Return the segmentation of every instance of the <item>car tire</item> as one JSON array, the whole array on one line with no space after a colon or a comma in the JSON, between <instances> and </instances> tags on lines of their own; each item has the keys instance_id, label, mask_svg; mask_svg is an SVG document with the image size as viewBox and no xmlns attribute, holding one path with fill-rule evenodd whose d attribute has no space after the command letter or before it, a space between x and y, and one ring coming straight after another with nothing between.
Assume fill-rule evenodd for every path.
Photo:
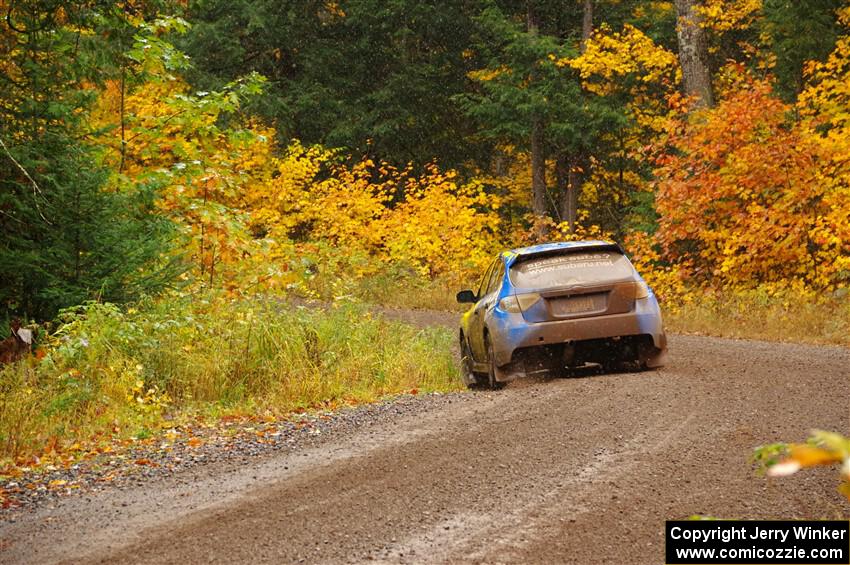
<instances>
[{"instance_id":1,"label":"car tire","mask_svg":"<svg viewBox=\"0 0 850 565\"><path fill-rule=\"evenodd\" d=\"M491 390L498 390L504 387L505 383L498 381L497 376L499 372L495 359L495 354L493 346L488 336L485 335L485 342L488 358L488 388Z\"/></svg>"}]
</instances>

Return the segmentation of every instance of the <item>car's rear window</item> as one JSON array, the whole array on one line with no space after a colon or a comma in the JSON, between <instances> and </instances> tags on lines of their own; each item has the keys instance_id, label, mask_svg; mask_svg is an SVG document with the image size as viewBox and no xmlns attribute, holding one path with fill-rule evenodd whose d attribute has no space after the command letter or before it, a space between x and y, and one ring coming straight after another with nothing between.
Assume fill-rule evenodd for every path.
<instances>
[{"instance_id":1,"label":"car's rear window","mask_svg":"<svg viewBox=\"0 0 850 565\"><path fill-rule=\"evenodd\" d=\"M520 262L510 269L510 279L516 288L534 289L553 288L585 283L621 280L633 277L634 269L623 254L612 251L589 251L587 252L574 252L566 254L542 256L538 258L533 257Z\"/></svg>"}]
</instances>

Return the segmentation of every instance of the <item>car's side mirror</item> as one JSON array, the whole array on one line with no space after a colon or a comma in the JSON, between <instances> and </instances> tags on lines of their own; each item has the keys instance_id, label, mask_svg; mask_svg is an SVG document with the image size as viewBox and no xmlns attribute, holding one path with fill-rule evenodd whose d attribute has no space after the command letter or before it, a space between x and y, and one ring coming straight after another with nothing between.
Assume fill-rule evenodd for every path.
<instances>
[{"instance_id":1,"label":"car's side mirror","mask_svg":"<svg viewBox=\"0 0 850 565\"><path fill-rule=\"evenodd\" d=\"M456 299L458 303L473 303L477 302L477 297L475 293L471 290L462 290L456 294Z\"/></svg>"}]
</instances>

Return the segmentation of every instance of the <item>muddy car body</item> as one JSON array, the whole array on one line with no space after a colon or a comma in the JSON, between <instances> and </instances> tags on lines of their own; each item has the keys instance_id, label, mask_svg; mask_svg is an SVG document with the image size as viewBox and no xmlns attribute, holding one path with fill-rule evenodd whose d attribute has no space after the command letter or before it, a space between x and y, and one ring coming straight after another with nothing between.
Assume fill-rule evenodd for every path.
<instances>
[{"instance_id":1,"label":"muddy car body","mask_svg":"<svg viewBox=\"0 0 850 565\"><path fill-rule=\"evenodd\" d=\"M460 343L464 379L467 385L487 384L493 389L512 379L531 373L562 370L596 363L608 369L630 362L644 368L660 367L664 362L667 346L660 310L655 295L631 264L618 245L600 240L544 244L502 252L492 262L482 278L477 290L464 290L457 294L458 302L472 304L461 320Z\"/></svg>"}]
</instances>

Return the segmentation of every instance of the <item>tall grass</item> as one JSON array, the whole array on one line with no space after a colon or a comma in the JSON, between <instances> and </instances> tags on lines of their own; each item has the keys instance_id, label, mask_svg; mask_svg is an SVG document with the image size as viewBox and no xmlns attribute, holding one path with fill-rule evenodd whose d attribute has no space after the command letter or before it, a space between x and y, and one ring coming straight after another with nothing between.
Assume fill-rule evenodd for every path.
<instances>
[{"instance_id":1,"label":"tall grass","mask_svg":"<svg viewBox=\"0 0 850 565\"><path fill-rule=\"evenodd\" d=\"M101 434L129 434L153 429L186 415L269 412L278 415L335 402L363 402L416 388L425 392L459 389L460 384L452 352L453 331L443 328L419 329L373 316L366 307L341 298L348 295L381 305L438 309L454 308L454 282L430 282L418 275L390 270L368 278L345 278L328 272L314 278L313 296L337 299L329 309L298 307L270 298L232 300L216 294L182 296L146 302L125 310L110 304L91 303L62 313L52 334L42 344L45 355L0 368L0 460L36 454ZM763 289L748 290L692 290L678 303L665 306L665 322L670 332L850 346L850 302L843 296Z\"/></svg>"},{"instance_id":2,"label":"tall grass","mask_svg":"<svg viewBox=\"0 0 850 565\"><path fill-rule=\"evenodd\" d=\"M682 287L678 293L673 293L662 307L665 325L671 333L693 333L713 336L819 344L850 345L850 295L841 291L825 292L789 287L761 286L752 289ZM354 296L366 302L401 308L419 308L459 312L467 308L455 302L455 293L462 288L474 287L476 282L472 276L431 280L426 277L403 270L387 268L368 278L345 278L343 273L336 273L332 276L318 274L314 280L319 289L326 281L333 281L337 288L344 287L346 295ZM333 293L317 294L329 298Z\"/></svg>"},{"instance_id":3,"label":"tall grass","mask_svg":"<svg viewBox=\"0 0 850 565\"><path fill-rule=\"evenodd\" d=\"M850 301L844 296L827 293L795 292L788 290L777 293L761 288L747 290L697 291L685 301L665 310L664 319L669 330L676 333L695 333L715 336L793 342L850 346Z\"/></svg>"},{"instance_id":4,"label":"tall grass","mask_svg":"<svg viewBox=\"0 0 850 565\"><path fill-rule=\"evenodd\" d=\"M356 252L341 254L336 249L320 243L310 245L310 252L304 252L298 261L290 265L290 272L296 281L290 286L293 292L304 297L328 301L349 297L368 303L389 307L424 309L460 312L464 310L455 300L456 291L476 285L481 274L470 272L459 272L434 278L403 262L384 262L374 257Z\"/></svg>"},{"instance_id":5,"label":"tall grass","mask_svg":"<svg viewBox=\"0 0 850 565\"><path fill-rule=\"evenodd\" d=\"M279 415L333 401L362 402L416 388L423 391L446 391L460 387L451 347L452 333L439 327L424 330L374 317L363 307L347 303L324 310L295 307L273 300L229 300L210 295L153 301L125 310L109 304L93 303L61 314L59 326L48 341L45 358L28 360L0 369L0 457L11 457L37 452L103 432L155 428L166 418L189 412L269 411Z\"/></svg>"}]
</instances>

